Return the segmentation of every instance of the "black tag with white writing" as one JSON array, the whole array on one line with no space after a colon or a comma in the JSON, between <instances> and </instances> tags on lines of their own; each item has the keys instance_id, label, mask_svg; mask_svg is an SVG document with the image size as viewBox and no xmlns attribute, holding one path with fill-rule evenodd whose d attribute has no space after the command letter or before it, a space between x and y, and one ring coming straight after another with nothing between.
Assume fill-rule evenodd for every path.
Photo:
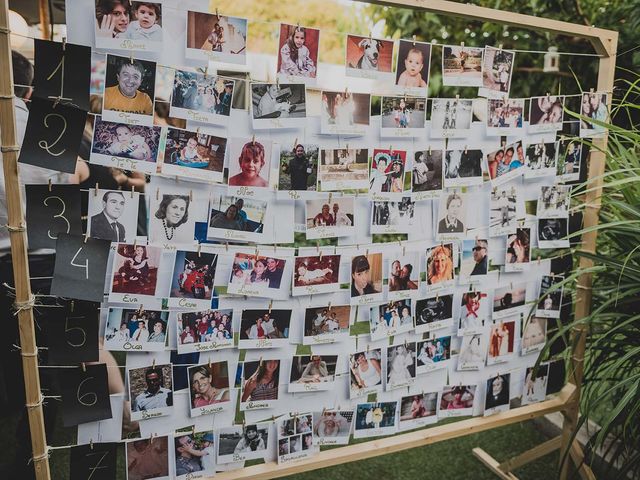
<instances>
[{"instance_id":1,"label":"black tag with white writing","mask_svg":"<svg viewBox=\"0 0 640 480\"><path fill-rule=\"evenodd\" d=\"M81 199L79 185L25 185L27 207L26 211L27 231L30 250L44 248L55 249L57 238L59 233L82 235L81 216Z\"/></svg>"}]
</instances>

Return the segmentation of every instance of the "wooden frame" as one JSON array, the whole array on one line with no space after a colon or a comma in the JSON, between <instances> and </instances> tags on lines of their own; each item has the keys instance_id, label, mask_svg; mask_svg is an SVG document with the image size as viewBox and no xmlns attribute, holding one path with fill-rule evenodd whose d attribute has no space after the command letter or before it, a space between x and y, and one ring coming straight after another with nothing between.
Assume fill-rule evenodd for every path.
<instances>
[{"instance_id":1,"label":"wooden frame","mask_svg":"<svg viewBox=\"0 0 640 480\"><path fill-rule=\"evenodd\" d=\"M582 459L581 448L571 439L578 420L581 381L583 377L583 360L587 331L586 326L573 331L573 350L570 382L557 397L486 418L478 417L454 423L325 451L316 456L297 463L281 465L266 463L216 475L220 479L266 479L362 459L433 443L530 419L556 411L562 411L565 416L562 435L545 443L506 462L499 463L480 450L473 452L501 478L516 479L510 471L559 447L578 465ZM32 309L33 303L27 257L24 215L17 173L17 157L13 95L13 82L8 23L8 0L0 0L0 63L7 66L0 74L0 117L9 224L20 332L21 352L25 377L26 398L32 442L33 460L38 480L50 479L38 370L37 350ZM613 91L618 33L614 31L444 0L370 0L368 2L387 6L409 8L431 13L510 25L562 35L575 36L589 40L600 57L597 90L609 92ZM588 189L584 199L587 207L583 222L586 229L597 225L602 187L607 140L606 136L594 140L597 147L591 150L588 174ZM580 320L590 313L592 276L587 273L580 275L576 300L575 317ZM583 249L588 252L595 252L597 229L583 235ZM566 480L570 464L565 460L561 465L561 479ZM586 465L579 465L582 478L594 478ZM592 266L592 261L582 257L579 266L585 268Z\"/></svg>"}]
</instances>

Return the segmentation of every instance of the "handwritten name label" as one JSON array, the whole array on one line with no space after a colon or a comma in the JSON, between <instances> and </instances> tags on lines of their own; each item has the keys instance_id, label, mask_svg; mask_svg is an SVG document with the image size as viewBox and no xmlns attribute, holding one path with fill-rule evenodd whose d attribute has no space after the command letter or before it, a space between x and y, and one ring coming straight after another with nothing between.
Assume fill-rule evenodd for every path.
<instances>
[{"instance_id":1,"label":"handwritten name label","mask_svg":"<svg viewBox=\"0 0 640 480\"><path fill-rule=\"evenodd\" d=\"M188 299L182 298L181 298L178 303L178 306L181 307L189 308L193 308L197 306L197 303L194 302Z\"/></svg>"},{"instance_id":2,"label":"handwritten name label","mask_svg":"<svg viewBox=\"0 0 640 480\"><path fill-rule=\"evenodd\" d=\"M187 110L187 119L190 120L202 122L208 122L210 118L206 115L202 115L195 111L191 110Z\"/></svg>"},{"instance_id":3,"label":"handwritten name label","mask_svg":"<svg viewBox=\"0 0 640 480\"><path fill-rule=\"evenodd\" d=\"M269 407L269 403L265 402L257 402L249 401L246 405L245 410L251 410L258 409L267 408Z\"/></svg>"},{"instance_id":4,"label":"handwritten name label","mask_svg":"<svg viewBox=\"0 0 640 480\"><path fill-rule=\"evenodd\" d=\"M314 230L315 235L319 238L323 238L332 237L336 236L336 227L330 226L318 226L320 227L315 227Z\"/></svg>"},{"instance_id":5,"label":"handwritten name label","mask_svg":"<svg viewBox=\"0 0 640 480\"><path fill-rule=\"evenodd\" d=\"M292 199L297 200L301 198L301 196L298 191L291 190L289 191L288 192L289 198Z\"/></svg>"},{"instance_id":6,"label":"handwritten name label","mask_svg":"<svg viewBox=\"0 0 640 480\"><path fill-rule=\"evenodd\" d=\"M252 288L246 285L242 285L239 290L239 294L254 296L258 296L262 294L263 293L260 289Z\"/></svg>"},{"instance_id":7,"label":"handwritten name label","mask_svg":"<svg viewBox=\"0 0 640 480\"><path fill-rule=\"evenodd\" d=\"M261 339L256 341L256 348L262 348L271 347L273 346L273 342L269 339Z\"/></svg>"},{"instance_id":8,"label":"handwritten name label","mask_svg":"<svg viewBox=\"0 0 640 480\"><path fill-rule=\"evenodd\" d=\"M204 474L200 473L187 473L185 478L188 480L200 478L204 478Z\"/></svg>"},{"instance_id":9,"label":"handwritten name label","mask_svg":"<svg viewBox=\"0 0 640 480\"><path fill-rule=\"evenodd\" d=\"M256 193L256 191L246 186L242 186L237 189L237 195L248 196L254 196Z\"/></svg>"},{"instance_id":10,"label":"handwritten name label","mask_svg":"<svg viewBox=\"0 0 640 480\"><path fill-rule=\"evenodd\" d=\"M161 412L152 412L142 411L142 418L144 419L148 419L158 417L163 415L163 413Z\"/></svg>"},{"instance_id":11,"label":"handwritten name label","mask_svg":"<svg viewBox=\"0 0 640 480\"><path fill-rule=\"evenodd\" d=\"M244 461L246 458L246 456L241 454L235 453L233 455L233 461L236 462Z\"/></svg>"},{"instance_id":12,"label":"handwritten name label","mask_svg":"<svg viewBox=\"0 0 640 480\"><path fill-rule=\"evenodd\" d=\"M375 297L370 295L362 295L364 296L357 297L357 303L360 305L370 304L375 302Z\"/></svg>"},{"instance_id":13,"label":"handwritten name label","mask_svg":"<svg viewBox=\"0 0 640 480\"><path fill-rule=\"evenodd\" d=\"M199 411L201 415L204 415L218 413L222 411L224 407L220 406L215 406L213 407L200 407Z\"/></svg>"},{"instance_id":14,"label":"handwritten name label","mask_svg":"<svg viewBox=\"0 0 640 480\"><path fill-rule=\"evenodd\" d=\"M233 230L225 230L224 235L225 238L232 239L245 239L246 235L242 232Z\"/></svg>"},{"instance_id":15,"label":"handwritten name label","mask_svg":"<svg viewBox=\"0 0 640 480\"><path fill-rule=\"evenodd\" d=\"M130 296L129 294L125 294L124 296L123 294L122 301L124 303L143 303L137 298L139 297Z\"/></svg>"},{"instance_id":16,"label":"handwritten name label","mask_svg":"<svg viewBox=\"0 0 640 480\"><path fill-rule=\"evenodd\" d=\"M289 454L280 456L280 462L282 463L286 463L291 462L305 458L309 456L308 452L296 452L298 453Z\"/></svg>"},{"instance_id":17,"label":"handwritten name label","mask_svg":"<svg viewBox=\"0 0 640 480\"><path fill-rule=\"evenodd\" d=\"M111 157L111 162L114 163L117 168L128 170L135 170L137 165L137 161L132 159L128 159L114 156L115 157Z\"/></svg>"},{"instance_id":18,"label":"handwritten name label","mask_svg":"<svg viewBox=\"0 0 640 480\"><path fill-rule=\"evenodd\" d=\"M120 43L120 48L130 50L147 50L147 45L143 43L137 43L129 39L126 39L121 42Z\"/></svg>"},{"instance_id":19,"label":"handwritten name label","mask_svg":"<svg viewBox=\"0 0 640 480\"><path fill-rule=\"evenodd\" d=\"M336 340L330 336L322 336L316 335L312 337L313 342L316 343L332 343Z\"/></svg>"},{"instance_id":20,"label":"handwritten name label","mask_svg":"<svg viewBox=\"0 0 640 480\"><path fill-rule=\"evenodd\" d=\"M125 342L123 345L123 349L126 350L142 350L142 345L140 344L132 344L129 342Z\"/></svg>"},{"instance_id":21,"label":"handwritten name label","mask_svg":"<svg viewBox=\"0 0 640 480\"><path fill-rule=\"evenodd\" d=\"M305 383L304 386L304 390L307 391L318 391L319 389L319 385L317 384L313 384Z\"/></svg>"},{"instance_id":22,"label":"handwritten name label","mask_svg":"<svg viewBox=\"0 0 640 480\"><path fill-rule=\"evenodd\" d=\"M314 294L319 293L319 289L317 287L313 286L304 286L305 290L307 293L308 294Z\"/></svg>"},{"instance_id":23,"label":"handwritten name label","mask_svg":"<svg viewBox=\"0 0 640 480\"><path fill-rule=\"evenodd\" d=\"M118 115L119 119L123 121L125 123L134 125L139 123L139 119L132 118L131 114L124 112L120 112Z\"/></svg>"}]
</instances>

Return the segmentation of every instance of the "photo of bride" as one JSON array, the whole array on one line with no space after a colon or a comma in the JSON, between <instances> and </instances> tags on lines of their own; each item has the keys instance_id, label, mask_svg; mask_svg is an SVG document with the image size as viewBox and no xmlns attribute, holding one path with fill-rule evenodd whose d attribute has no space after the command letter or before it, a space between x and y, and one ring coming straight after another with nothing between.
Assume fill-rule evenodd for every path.
<instances>
[{"instance_id":1,"label":"photo of bride","mask_svg":"<svg viewBox=\"0 0 640 480\"><path fill-rule=\"evenodd\" d=\"M390 347L387 350L387 376L386 391L393 389L407 386L413 384L416 374L415 362L416 352L416 343L412 342Z\"/></svg>"}]
</instances>

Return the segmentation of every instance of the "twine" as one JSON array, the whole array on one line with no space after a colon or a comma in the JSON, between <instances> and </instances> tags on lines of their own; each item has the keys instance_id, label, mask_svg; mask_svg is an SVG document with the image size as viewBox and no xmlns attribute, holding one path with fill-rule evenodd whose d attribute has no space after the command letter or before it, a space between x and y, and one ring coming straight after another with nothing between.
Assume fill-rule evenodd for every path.
<instances>
[{"instance_id":1,"label":"twine","mask_svg":"<svg viewBox=\"0 0 640 480\"><path fill-rule=\"evenodd\" d=\"M26 403L25 406L30 409L39 407L40 406L44 403L44 397L40 391L39 396L39 400L35 403Z\"/></svg>"},{"instance_id":2,"label":"twine","mask_svg":"<svg viewBox=\"0 0 640 480\"><path fill-rule=\"evenodd\" d=\"M14 304L14 310L15 308L14 316L19 314L21 311L25 311L33 308L36 304L36 297L35 295L31 293L29 299L23 302L15 301Z\"/></svg>"},{"instance_id":3,"label":"twine","mask_svg":"<svg viewBox=\"0 0 640 480\"><path fill-rule=\"evenodd\" d=\"M22 232L26 231L26 226L23 222L21 224L17 226L13 226L8 224L2 225L11 233L18 232Z\"/></svg>"},{"instance_id":4,"label":"twine","mask_svg":"<svg viewBox=\"0 0 640 480\"><path fill-rule=\"evenodd\" d=\"M20 147L17 145L10 145L6 146L2 146L0 147L0 151L4 153L5 152L16 152L20 151Z\"/></svg>"}]
</instances>

